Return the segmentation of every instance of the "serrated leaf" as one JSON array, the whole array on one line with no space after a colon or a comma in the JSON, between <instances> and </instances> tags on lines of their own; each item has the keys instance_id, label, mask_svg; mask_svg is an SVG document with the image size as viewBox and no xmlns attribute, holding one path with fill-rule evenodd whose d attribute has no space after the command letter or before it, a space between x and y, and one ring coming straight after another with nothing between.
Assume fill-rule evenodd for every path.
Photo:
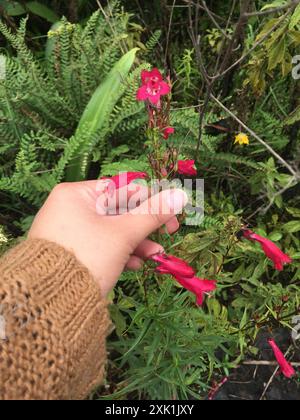
<instances>
[{"instance_id":1,"label":"serrated leaf","mask_svg":"<svg viewBox=\"0 0 300 420\"><path fill-rule=\"evenodd\" d=\"M124 161L111 163L102 166L101 175L104 176L112 176L116 175L121 172L149 172L149 168L146 162L137 160L131 160L125 159Z\"/></svg>"}]
</instances>

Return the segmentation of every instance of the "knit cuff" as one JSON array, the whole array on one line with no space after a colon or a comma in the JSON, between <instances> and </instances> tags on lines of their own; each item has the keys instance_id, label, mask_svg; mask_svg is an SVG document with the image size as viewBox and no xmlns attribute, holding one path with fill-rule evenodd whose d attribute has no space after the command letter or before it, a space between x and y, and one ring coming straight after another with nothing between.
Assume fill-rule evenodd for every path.
<instances>
[{"instance_id":1,"label":"knit cuff","mask_svg":"<svg viewBox=\"0 0 300 420\"><path fill-rule=\"evenodd\" d=\"M33 352L32 337L43 347L43 359L42 368L34 353L30 356L37 365L32 367L33 377L25 375L26 380L34 384L27 389L28 398L62 398L75 399L85 397L90 390L103 379L106 357L105 341L110 327L110 323L106 301L102 298L99 288L88 270L78 261L74 255L57 244L42 240L27 240L19 245L4 256L0 263L0 276L1 282L0 293L0 305L9 304L19 305L22 316L29 320L26 327L13 334L9 344L13 344L18 347L18 342L22 341L24 353L19 349L20 358L28 357L27 353ZM7 325L8 331L16 327L16 311ZM49 363L49 367L43 372L39 371ZM18 369L22 369L22 361L18 362Z\"/></svg>"}]
</instances>

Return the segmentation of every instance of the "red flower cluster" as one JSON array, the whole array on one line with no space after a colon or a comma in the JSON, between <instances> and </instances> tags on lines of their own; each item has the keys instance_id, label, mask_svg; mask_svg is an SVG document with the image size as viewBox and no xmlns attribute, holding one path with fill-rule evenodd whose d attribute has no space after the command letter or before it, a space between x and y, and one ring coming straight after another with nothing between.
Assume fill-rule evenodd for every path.
<instances>
[{"instance_id":1,"label":"red flower cluster","mask_svg":"<svg viewBox=\"0 0 300 420\"><path fill-rule=\"evenodd\" d=\"M141 75L142 85L139 89L136 96L137 100L146 102L149 118L149 122L148 126L149 130L159 130L163 139L168 140L170 135L174 134L175 130L170 124L170 97L168 97L162 102L161 97L167 95L171 92L171 83L164 80L162 75L158 69L155 68L151 71L143 71ZM217 287L216 280L211 280L203 279L196 277L194 269L182 259L163 253L152 256L151 259L157 263L156 271L157 273L170 275L183 287L195 295L197 304L201 306L203 303L205 294L214 291ZM178 160L178 149L167 146L167 151L163 155L164 149L162 141L157 145L155 136L155 149L162 149L162 158L160 162L156 154L150 156L151 166L155 174L161 175L166 178L177 173L186 176L196 177L197 173L197 169L195 165L195 160ZM272 241L259 235L248 229L242 229L243 238L259 243L266 256L273 261L275 270L283 270L284 264L292 263L292 259L281 251ZM273 339L268 341L273 350L276 358L284 375L289 378L293 377L296 373L293 367L286 359ZM134 179L139 178L144 178L148 175L144 173L129 173L129 182ZM226 382L226 378L212 390L209 399L213 399L213 397L219 388ZM119 181L112 178L116 184L118 189ZM157 160L159 163L157 167Z\"/></svg>"},{"instance_id":2,"label":"red flower cluster","mask_svg":"<svg viewBox=\"0 0 300 420\"><path fill-rule=\"evenodd\" d=\"M187 176L196 176L197 174L197 170L195 166L195 160L181 160L179 161L178 162L178 168L177 172L180 174Z\"/></svg>"},{"instance_id":3,"label":"red flower cluster","mask_svg":"<svg viewBox=\"0 0 300 420\"><path fill-rule=\"evenodd\" d=\"M287 255L282 252L272 241L257 234L250 230L246 229L243 232L244 237L249 240L257 242L260 244L265 254L269 259L273 261L275 269L280 271L284 270L283 269L284 264L292 263L292 259Z\"/></svg>"},{"instance_id":4,"label":"red flower cluster","mask_svg":"<svg viewBox=\"0 0 300 420\"><path fill-rule=\"evenodd\" d=\"M171 88L168 82L164 81L162 75L158 69L155 68L149 72L144 70L141 74L142 86L138 90L136 97L138 101L142 101L146 102L148 107L149 123L149 128L159 128L164 139L167 140L175 131L174 127L169 126L169 114L162 105L161 101L161 97L167 95L171 92Z\"/></svg>"},{"instance_id":5,"label":"red flower cluster","mask_svg":"<svg viewBox=\"0 0 300 420\"><path fill-rule=\"evenodd\" d=\"M137 93L137 101L150 101L150 103L154 105L159 106L161 97L170 93L171 89L168 83L163 80L163 76L157 68L155 68L150 72L145 70L141 72L142 85L139 89Z\"/></svg>"},{"instance_id":6,"label":"red flower cluster","mask_svg":"<svg viewBox=\"0 0 300 420\"><path fill-rule=\"evenodd\" d=\"M283 374L288 378L290 378L296 375L296 373L294 369L291 364L287 361L284 355L279 348L276 343L273 339L268 340L270 346L272 347L274 354Z\"/></svg>"},{"instance_id":7,"label":"red flower cluster","mask_svg":"<svg viewBox=\"0 0 300 420\"><path fill-rule=\"evenodd\" d=\"M156 271L161 274L167 274L171 275L186 289L190 291L196 295L197 299L196 303L200 306L202 306L204 299L204 295L215 290L216 288L216 281L198 278L195 276L195 272L193 268L189 266L186 262L176 257L163 254L157 254L152 257L152 260L160 264L156 267Z\"/></svg>"},{"instance_id":8,"label":"red flower cluster","mask_svg":"<svg viewBox=\"0 0 300 420\"><path fill-rule=\"evenodd\" d=\"M165 140L169 140L168 139L171 134L174 134L175 130L173 127L168 127L164 129L163 132L163 136Z\"/></svg>"}]
</instances>

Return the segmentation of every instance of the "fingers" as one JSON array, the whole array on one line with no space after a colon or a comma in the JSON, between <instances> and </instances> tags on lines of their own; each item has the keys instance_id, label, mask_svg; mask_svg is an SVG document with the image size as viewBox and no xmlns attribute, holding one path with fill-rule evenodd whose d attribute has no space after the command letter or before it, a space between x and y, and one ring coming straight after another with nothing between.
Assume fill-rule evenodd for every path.
<instances>
[{"instance_id":1,"label":"fingers","mask_svg":"<svg viewBox=\"0 0 300 420\"><path fill-rule=\"evenodd\" d=\"M141 205L120 217L118 221L125 237L134 247L134 249L153 232L169 222L173 219L175 215L181 213L188 201L187 194L182 190L174 189L164 191L150 198L142 203Z\"/></svg>"},{"instance_id":2,"label":"fingers","mask_svg":"<svg viewBox=\"0 0 300 420\"><path fill-rule=\"evenodd\" d=\"M72 185L86 189L96 200L96 209L98 215L117 215L124 214L140 205L151 196L151 188L143 185L132 183L122 188L114 190L114 194L110 197L106 192L107 180L91 180L78 183ZM173 234L179 229L180 225L176 217L174 217L161 229L161 233Z\"/></svg>"},{"instance_id":3,"label":"fingers","mask_svg":"<svg viewBox=\"0 0 300 420\"><path fill-rule=\"evenodd\" d=\"M119 211L119 213L123 214L135 208L150 197L152 191L147 187L142 185L134 184L132 184L115 191L113 196L111 200L109 200L108 205L109 209L113 209L115 206Z\"/></svg>"},{"instance_id":4,"label":"fingers","mask_svg":"<svg viewBox=\"0 0 300 420\"><path fill-rule=\"evenodd\" d=\"M134 255L131 256L127 264L126 265L126 269L128 270L137 271L141 269L143 267L144 261L147 261L151 256L155 254L164 252L164 248L161 245L154 242L148 239L146 239L138 246L134 252Z\"/></svg>"},{"instance_id":5,"label":"fingers","mask_svg":"<svg viewBox=\"0 0 300 420\"><path fill-rule=\"evenodd\" d=\"M131 256L127 264L126 265L125 269L128 270L134 271L138 271L143 267L144 261L140 258L134 255L132 256Z\"/></svg>"},{"instance_id":6,"label":"fingers","mask_svg":"<svg viewBox=\"0 0 300 420\"><path fill-rule=\"evenodd\" d=\"M146 261L147 260L153 255L155 254L164 252L164 247L148 239L145 239L144 241L140 243L134 252L134 255Z\"/></svg>"},{"instance_id":7,"label":"fingers","mask_svg":"<svg viewBox=\"0 0 300 420\"><path fill-rule=\"evenodd\" d=\"M132 183L129 185L122 188L113 190L112 194L107 193L105 189L105 185L102 180L97 188L100 193L97 198L96 208L98 214L103 215L117 215L126 213L130 210L140 205L143 201L147 200L151 193L151 191L148 187L141 185Z\"/></svg>"},{"instance_id":8,"label":"fingers","mask_svg":"<svg viewBox=\"0 0 300 420\"><path fill-rule=\"evenodd\" d=\"M177 217L173 217L172 219L167 222L165 226L160 229L160 233L165 234L163 233L167 233L170 235L175 234L173 233L177 232L180 227L180 225L178 221Z\"/></svg>"}]
</instances>

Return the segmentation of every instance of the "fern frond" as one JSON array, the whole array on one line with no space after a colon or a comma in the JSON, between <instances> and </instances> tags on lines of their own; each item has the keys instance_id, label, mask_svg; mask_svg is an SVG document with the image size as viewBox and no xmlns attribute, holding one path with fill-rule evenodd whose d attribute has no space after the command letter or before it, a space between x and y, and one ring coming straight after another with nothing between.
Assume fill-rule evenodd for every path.
<instances>
[{"instance_id":1,"label":"fern frond","mask_svg":"<svg viewBox=\"0 0 300 420\"><path fill-rule=\"evenodd\" d=\"M213 154L207 154L207 159L209 159L213 161L214 162L223 162L227 164L243 165L250 168L260 171L264 170L263 166L256 162L251 160L251 159L229 153L215 153Z\"/></svg>"}]
</instances>

